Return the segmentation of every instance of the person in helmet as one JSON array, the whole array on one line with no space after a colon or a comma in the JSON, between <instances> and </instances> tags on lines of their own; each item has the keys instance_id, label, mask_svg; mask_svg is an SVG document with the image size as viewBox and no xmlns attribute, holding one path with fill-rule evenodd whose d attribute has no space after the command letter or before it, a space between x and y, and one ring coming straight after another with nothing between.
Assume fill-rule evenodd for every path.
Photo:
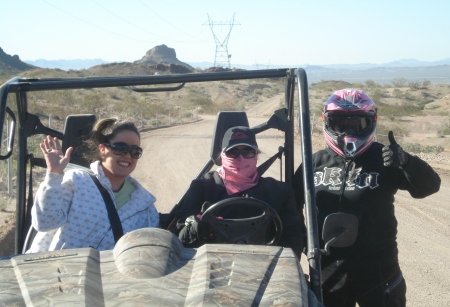
<instances>
[{"instance_id":1,"label":"person in helmet","mask_svg":"<svg viewBox=\"0 0 450 307\"><path fill-rule=\"evenodd\" d=\"M423 160L404 151L396 142L392 130L388 136L390 144L386 146L375 141L377 121L377 109L375 103L364 91L356 89L343 89L337 91L325 102L322 115L324 136L327 144L326 148L315 153L312 160L314 173L315 197L318 214L318 226L321 239L324 219L330 214L341 212L355 215L359 221L357 240L352 246L340 248L331 247L330 254L322 257L321 261L323 302L325 306L356 306L356 302L360 307L377 306L406 306L406 284L399 266L396 237L397 231L397 222L394 212L394 196L398 190L407 190L413 198L423 198L439 191L441 180L437 173ZM294 175L294 186L299 207L304 205L302 165ZM321 249L325 243L320 239Z\"/></svg>"},{"instance_id":2,"label":"person in helmet","mask_svg":"<svg viewBox=\"0 0 450 307\"><path fill-rule=\"evenodd\" d=\"M345 158L351 159L361 154L369 148L375 139L377 118L377 110L374 103L367 94L360 90L345 89L335 92L325 103L322 115L325 139L328 145L339 155Z\"/></svg>"}]
</instances>

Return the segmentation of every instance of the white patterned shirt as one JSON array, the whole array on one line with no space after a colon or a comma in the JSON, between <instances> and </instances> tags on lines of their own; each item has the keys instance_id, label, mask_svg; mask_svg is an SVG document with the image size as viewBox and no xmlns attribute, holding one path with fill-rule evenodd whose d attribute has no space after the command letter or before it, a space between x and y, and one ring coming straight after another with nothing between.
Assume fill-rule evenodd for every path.
<instances>
[{"instance_id":1,"label":"white patterned shirt","mask_svg":"<svg viewBox=\"0 0 450 307\"><path fill-rule=\"evenodd\" d=\"M61 174L47 173L37 192L32 211L32 226L38 231L30 249L26 253L85 247L91 247L101 250L113 249L115 243L105 203L98 188L88 173L83 170L70 170ZM124 234L133 230L146 227L159 227L159 215L154 205L156 198L149 192L136 180L130 176L126 178L137 187L132 194L130 200L117 211L122 224ZM101 183L108 191L114 201L114 196L110 182L105 175L100 162L96 161L90 165L91 170L95 173Z\"/></svg>"}]
</instances>

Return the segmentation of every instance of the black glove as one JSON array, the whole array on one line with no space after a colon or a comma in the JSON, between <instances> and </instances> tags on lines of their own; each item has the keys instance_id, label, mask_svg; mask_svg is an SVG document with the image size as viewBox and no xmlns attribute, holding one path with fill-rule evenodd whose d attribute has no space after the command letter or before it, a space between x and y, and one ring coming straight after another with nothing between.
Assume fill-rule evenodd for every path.
<instances>
[{"instance_id":1,"label":"black glove","mask_svg":"<svg viewBox=\"0 0 450 307\"><path fill-rule=\"evenodd\" d=\"M408 163L409 159L409 154L402 150L402 149L397 143L394 138L393 132L389 130L388 137L390 144L389 146L384 146L382 149L382 155L385 167L397 167L404 166Z\"/></svg>"},{"instance_id":2,"label":"black glove","mask_svg":"<svg viewBox=\"0 0 450 307\"><path fill-rule=\"evenodd\" d=\"M181 230L178 236L182 243L187 247L197 247L198 241L197 237L198 233L198 222L201 216L212 204L209 202L204 202L201 208L200 213L196 215L192 215L187 217L184 222L184 226Z\"/></svg>"}]
</instances>

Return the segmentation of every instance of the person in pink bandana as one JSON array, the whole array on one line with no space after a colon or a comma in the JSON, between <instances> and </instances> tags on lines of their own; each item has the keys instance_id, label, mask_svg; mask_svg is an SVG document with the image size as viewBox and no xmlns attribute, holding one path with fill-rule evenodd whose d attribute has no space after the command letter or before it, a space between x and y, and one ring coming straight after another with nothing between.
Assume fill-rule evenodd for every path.
<instances>
[{"instance_id":1,"label":"person in pink bandana","mask_svg":"<svg viewBox=\"0 0 450 307\"><path fill-rule=\"evenodd\" d=\"M297 206L293 190L290 185L270 177L262 177L258 174L257 163L259 151L254 132L249 127L237 126L227 130L223 137L221 157L222 165L217 170L209 172L203 179L193 180L180 205L183 215L178 221L178 235L185 247L199 247L200 245L197 235L197 223L202 214L209 206L222 200L234 197L245 197L258 199L268 204L279 214L283 227L283 231L279 246L292 248L294 252L299 258L303 249L303 238L304 220L302 211ZM225 218L246 218L260 215L247 207L241 207L237 206L225 208L219 215Z\"/></svg>"}]
</instances>

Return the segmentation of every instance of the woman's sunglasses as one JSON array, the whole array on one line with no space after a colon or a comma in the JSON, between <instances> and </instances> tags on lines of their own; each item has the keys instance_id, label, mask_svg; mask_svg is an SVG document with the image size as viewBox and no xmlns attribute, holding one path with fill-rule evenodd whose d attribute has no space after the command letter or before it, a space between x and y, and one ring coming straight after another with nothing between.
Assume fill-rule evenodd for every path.
<instances>
[{"instance_id":1,"label":"woman's sunglasses","mask_svg":"<svg viewBox=\"0 0 450 307\"><path fill-rule=\"evenodd\" d=\"M103 146L104 145L111 149L112 152L117 155L124 156L128 153L130 154L131 158L135 159L139 159L142 155L143 149L138 146L134 145L129 145L125 143L121 142L117 142L119 143L107 144L109 143L103 143Z\"/></svg>"},{"instance_id":2,"label":"woman's sunglasses","mask_svg":"<svg viewBox=\"0 0 450 307\"><path fill-rule=\"evenodd\" d=\"M249 149L241 149L234 148L236 149L231 149L225 152L225 155L229 158L238 158L240 154L243 157L248 159L256 156L257 152L255 149L247 148Z\"/></svg>"}]
</instances>

